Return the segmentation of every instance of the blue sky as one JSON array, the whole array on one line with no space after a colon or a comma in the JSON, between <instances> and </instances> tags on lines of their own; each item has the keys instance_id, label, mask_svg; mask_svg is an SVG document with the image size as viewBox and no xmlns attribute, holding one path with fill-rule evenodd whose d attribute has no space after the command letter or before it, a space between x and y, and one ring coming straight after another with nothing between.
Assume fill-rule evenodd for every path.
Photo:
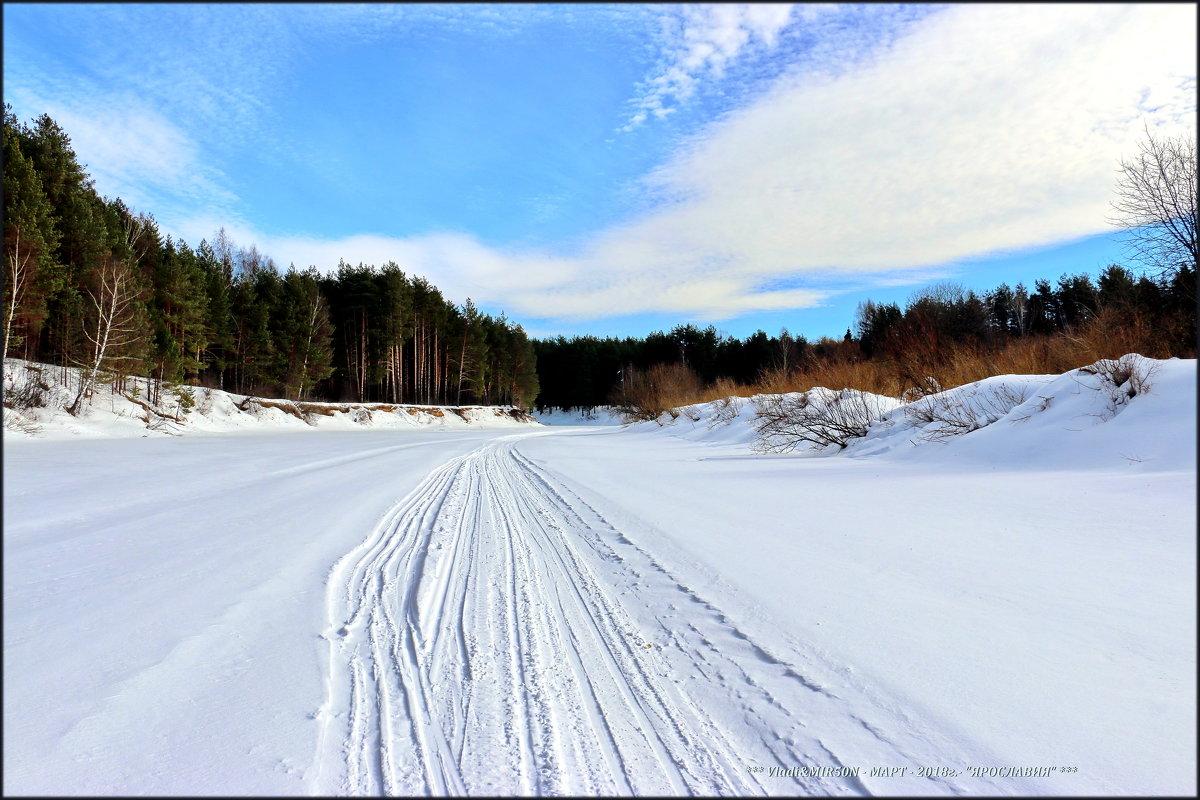
<instances>
[{"instance_id":1,"label":"blue sky","mask_svg":"<svg viewBox=\"0 0 1200 800\"><path fill-rule=\"evenodd\" d=\"M23 121L47 112L65 128L101 192L155 215L164 230L195 244L224 226L239 245L254 244L280 264L332 269L340 258L379 264L390 259L439 286L450 299L509 314L533 334L640 335L681 322L710 323L735 336L784 327L810 337L842 334L864 298L900 302L930 281L952 280L974 289L1100 269L1123 258L1107 216L1118 160L1134 151L1144 125L1167 134L1195 127L1196 6L1192 5L419 5L100 5L4 4L4 97Z\"/></svg>"}]
</instances>

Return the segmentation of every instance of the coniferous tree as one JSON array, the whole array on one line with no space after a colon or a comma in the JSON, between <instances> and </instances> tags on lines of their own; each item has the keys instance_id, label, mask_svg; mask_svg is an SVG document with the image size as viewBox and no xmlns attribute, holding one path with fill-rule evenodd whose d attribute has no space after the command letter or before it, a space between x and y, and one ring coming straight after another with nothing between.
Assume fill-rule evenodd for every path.
<instances>
[{"instance_id":1,"label":"coniferous tree","mask_svg":"<svg viewBox=\"0 0 1200 800\"><path fill-rule=\"evenodd\" d=\"M62 269L55 257L59 235L54 223L53 211L32 162L21 150L21 130L9 106L5 106L3 120L4 208L4 333L3 356L8 357L11 347L21 347L28 358L47 314L47 301L62 285Z\"/></svg>"}]
</instances>

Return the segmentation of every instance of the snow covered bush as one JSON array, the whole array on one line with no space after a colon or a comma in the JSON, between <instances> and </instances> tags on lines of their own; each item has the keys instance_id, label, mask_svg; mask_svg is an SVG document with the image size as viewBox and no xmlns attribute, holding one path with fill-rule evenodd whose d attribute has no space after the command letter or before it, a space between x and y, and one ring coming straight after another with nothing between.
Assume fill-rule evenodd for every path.
<instances>
[{"instance_id":1,"label":"snow covered bush","mask_svg":"<svg viewBox=\"0 0 1200 800\"><path fill-rule=\"evenodd\" d=\"M850 389L835 392L818 386L807 392L760 396L757 400L755 416L758 437L754 448L761 452L789 452L806 443L819 449L833 444L844 448L851 440L865 435L869 426L900 403L895 399Z\"/></svg>"},{"instance_id":2,"label":"snow covered bush","mask_svg":"<svg viewBox=\"0 0 1200 800\"><path fill-rule=\"evenodd\" d=\"M996 422L1025 401L1028 395L1028 386L1019 384L977 382L966 386L926 396L904 407L904 415L910 421L922 426L921 439L928 441L944 441L951 437L965 434Z\"/></svg>"},{"instance_id":3,"label":"snow covered bush","mask_svg":"<svg viewBox=\"0 0 1200 800\"><path fill-rule=\"evenodd\" d=\"M712 402L712 413L707 429L712 430L732 423L739 415L746 402L744 398L733 396L726 396Z\"/></svg>"},{"instance_id":4,"label":"snow covered bush","mask_svg":"<svg viewBox=\"0 0 1200 800\"><path fill-rule=\"evenodd\" d=\"M1101 359L1078 370L1082 375L1096 376L1099 380L1099 384L1091 387L1106 394L1108 401L1108 407L1102 418L1113 417L1130 399L1149 391L1151 377L1158 367L1155 362L1138 354L1130 353L1115 359Z\"/></svg>"},{"instance_id":5,"label":"snow covered bush","mask_svg":"<svg viewBox=\"0 0 1200 800\"><path fill-rule=\"evenodd\" d=\"M51 402L51 387L42 376L42 369L13 360L8 360L5 364L3 387L3 426L8 429L15 430L32 435L40 431L40 427L37 423L37 409L47 408Z\"/></svg>"},{"instance_id":6,"label":"snow covered bush","mask_svg":"<svg viewBox=\"0 0 1200 800\"><path fill-rule=\"evenodd\" d=\"M1147 391L1150 385L1150 378L1157 366L1152 361L1137 354L1130 353L1115 359L1101 359L1090 365L1080 368L1082 373L1099 375L1102 379L1115 393L1130 399Z\"/></svg>"}]
</instances>

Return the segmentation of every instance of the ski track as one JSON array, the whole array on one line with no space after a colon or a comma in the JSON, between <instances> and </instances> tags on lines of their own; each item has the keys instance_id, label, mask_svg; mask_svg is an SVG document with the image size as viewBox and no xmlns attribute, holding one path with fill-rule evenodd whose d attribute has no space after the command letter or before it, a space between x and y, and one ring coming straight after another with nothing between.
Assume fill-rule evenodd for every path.
<instances>
[{"instance_id":1,"label":"ski track","mask_svg":"<svg viewBox=\"0 0 1200 800\"><path fill-rule=\"evenodd\" d=\"M338 562L332 572L327 600L329 653L326 702L315 715L321 724L317 752L306 777L313 793L369 795L870 794L858 779L771 776L749 766L789 768L839 763L831 744L806 729L806 715L840 700L796 666L768 654L729 622L726 616L682 585L565 484L518 452L519 434L498 439L442 465L390 511L366 540ZM853 714L841 712L859 732L879 733ZM958 787L938 781L932 793L953 793ZM705 710L706 697L720 717Z\"/></svg>"}]
</instances>

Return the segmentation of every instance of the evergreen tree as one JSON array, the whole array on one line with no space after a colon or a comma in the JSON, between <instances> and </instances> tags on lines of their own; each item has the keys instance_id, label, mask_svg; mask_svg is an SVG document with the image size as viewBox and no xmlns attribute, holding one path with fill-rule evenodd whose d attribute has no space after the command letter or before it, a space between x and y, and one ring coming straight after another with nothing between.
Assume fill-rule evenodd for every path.
<instances>
[{"instance_id":1,"label":"evergreen tree","mask_svg":"<svg viewBox=\"0 0 1200 800\"><path fill-rule=\"evenodd\" d=\"M55 258L59 235L54 223L53 211L33 164L21 151L21 132L10 106L5 106L3 119L4 265L4 333L3 356L8 357L11 348L20 347L28 359L48 312L47 301L62 285L62 268Z\"/></svg>"}]
</instances>

